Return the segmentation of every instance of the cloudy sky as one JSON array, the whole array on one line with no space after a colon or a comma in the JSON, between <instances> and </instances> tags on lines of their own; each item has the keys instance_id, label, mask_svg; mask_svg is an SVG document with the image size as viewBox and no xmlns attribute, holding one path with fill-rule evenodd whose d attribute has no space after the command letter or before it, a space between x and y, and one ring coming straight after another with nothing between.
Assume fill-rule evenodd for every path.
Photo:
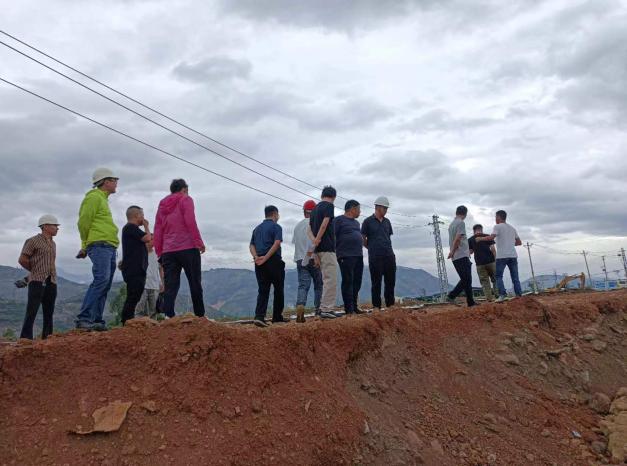
<instances>
[{"instance_id":1,"label":"cloudy sky","mask_svg":"<svg viewBox=\"0 0 627 466\"><path fill-rule=\"evenodd\" d=\"M509 2L450 0L372 0L297 2L285 0L234 0L198 1L166 0L46 1L25 0L4 5L0 28L210 136L313 185L334 184L340 195L370 205L379 194L389 196L392 206L390 218L397 225L394 240L399 264L436 272L433 238L426 226L434 212L449 221L457 204L466 204L472 213L467 223L493 224L493 211L505 208L524 241L536 243L532 251L537 272L581 272L584 257L563 252L583 250L608 252L608 270L620 269L616 251L627 244L625 207L627 166L625 127L627 119L627 4L617 0L514 0ZM77 211L94 168L105 165L120 173L119 193L110 199L115 218L121 227L127 205L142 204L151 220L173 177L184 177L190 185L207 250L203 267L252 267L246 248L251 228L262 218L264 205L275 203L281 211L286 240L301 213L298 207L237 185L128 140L0 82L0 193L4 216L0 232L0 264L15 265L23 239L37 232L36 219L43 213L56 213L63 224L58 240L58 267L73 273L85 273L90 264L73 258L80 244L76 229ZM299 204L306 196L245 170L147 122L2 46L0 50L0 76L200 165ZM320 191L266 168L124 101L202 144L316 199ZM68 72L1 34L0 40ZM589 257L592 274L601 274L600 255ZM525 249L520 249L522 276L529 274ZM456 277L449 262L450 281Z\"/></svg>"}]
</instances>

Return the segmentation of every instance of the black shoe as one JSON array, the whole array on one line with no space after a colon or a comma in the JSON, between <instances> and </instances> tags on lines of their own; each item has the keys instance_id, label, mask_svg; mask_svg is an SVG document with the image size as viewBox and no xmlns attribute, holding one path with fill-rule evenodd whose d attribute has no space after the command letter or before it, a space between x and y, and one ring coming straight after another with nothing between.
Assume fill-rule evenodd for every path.
<instances>
[{"instance_id":1,"label":"black shoe","mask_svg":"<svg viewBox=\"0 0 627 466\"><path fill-rule=\"evenodd\" d=\"M259 327L263 328L268 327L268 325L265 321L265 320L260 318L256 318L253 320L253 324Z\"/></svg>"},{"instance_id":2,"label":"black shoe","mask_svg":"<svg viewBox=\"0 0 627 466\"><path fill-rule=\"evenodd\" d=\"M319 314L319 318L320 317L323 319L334 319L338 317L332 312L321 311Z\"/></svg>"},{"instance_id":3,"label":"black shoe","mask_svg":"<svg viewBox=\"0 0 627 466\"><path fill-rule=\"evenodd\" d=\"M76 329L80 330L89 331L93 331L94 329L94 324L89 322L83 321L80 321L76 322Z\"/></svg>"},{"instance_id":4,"label":"black shoe","mask_svg":"<svg viewBox=\"0 0 627 466\"><path fill-rule=\"evenodd\" d=\"M93 326L93 330L96 331L101 332L108 331L109 329L105 323L94 323Z\"/></svg>"},{"instance_id":5,"label":"black shoe","mask_svg":"<svg viewBox=\"0 0 627 466\"><path fill-rule=\"evenodd\" d=\"M354 312L356 314L365 314L366 312L360 309L361 308L356 308Z\"/></svg>"},{"instance_id":6,"label":"black shoe","mask_svg":"<svg viewBox=\"0 0 627 466\"><path fill-rule=\"evenodd\" d=\"M272 321L273 325L275 323L289 323L290 321L291 320L284 318L286 317L281 316L280 318L276 319L273 318Z\"/></svg>"}]
</instances>

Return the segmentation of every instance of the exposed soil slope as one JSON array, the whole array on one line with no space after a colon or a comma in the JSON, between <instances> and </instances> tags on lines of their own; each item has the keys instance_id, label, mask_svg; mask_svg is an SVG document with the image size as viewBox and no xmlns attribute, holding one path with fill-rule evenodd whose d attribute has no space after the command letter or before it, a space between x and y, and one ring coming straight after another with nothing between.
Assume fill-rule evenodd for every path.
<instances>
[{"instance_id":1,"label":"exposed soil slope","mask_svg":"<svg viewBox=\"0 0 627 466\"><path fill-rule=\"evenodd\" d=\"M176 318L157 325L141 324L101 334L72 334L0 349L0 465L70 464L74 465L251 464L508 464L596 464L611 461L604 448L608 441L598 426L620 386L627 386L627 291L606 293L565 293L553 296L527 297L500 305L482 305L477 311L447 306L412 312L402 310L300 325L292 323L265 329L229 326L189 317ZM116 400L133 403L119 432L86 436L69 435L69 430L92 428L92 412Z\"/></svg>"}]
</instances>

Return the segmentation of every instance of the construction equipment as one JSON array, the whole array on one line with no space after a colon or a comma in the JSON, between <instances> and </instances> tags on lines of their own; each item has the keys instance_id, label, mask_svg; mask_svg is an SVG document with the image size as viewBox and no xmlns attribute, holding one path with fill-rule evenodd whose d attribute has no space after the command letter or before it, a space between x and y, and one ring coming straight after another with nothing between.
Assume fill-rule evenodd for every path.
<instances>
[{"instance_id":1,"label":"construction equipment","mask_svg":"<svg viewBox=\"0 0 627 466\"><path fill-rule=\"evenodd\" d=\"M553 292L560 291L566 288L571 281L578 280L580 281L579 289L585 289L585 284L586 280L585 275L583 272L581 274L569 275L565 276L555 287L546 289L547 292Z\"/></svg>"}]
</instances>

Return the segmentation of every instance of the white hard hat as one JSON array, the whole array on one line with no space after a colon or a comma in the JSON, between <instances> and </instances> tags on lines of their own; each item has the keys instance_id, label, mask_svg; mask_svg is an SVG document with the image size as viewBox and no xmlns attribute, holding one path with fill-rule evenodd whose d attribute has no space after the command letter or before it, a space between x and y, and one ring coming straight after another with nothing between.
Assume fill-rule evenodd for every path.
<instances>
[{"instance_id":1,"label":"white hard hat","mask_svg":"<svg viewBox=\"0 0 627 466\"><path fill-rule=\"evenodd\" d=\"M102 168L97 168L94 172L92 176L92 183L95 184L107 178L109 178L120 179L111 170L107 168L101 167Z\"/></svg>"},{"instance_id":2,"label":"white hard hat","mask_svg":"<svg viewBox=\"0 0 627 466\"><path fill-rule=\"evenodd\" d=\"M375 206L378 206L389 207L390 205L388 198L384 196L379 196L375 201Z\"/></svg>"},{"instance_id":3,"label":"white hard hat","mask_svg":"<svg viewBox=\"0 0 627 466\"><path fill-rule=\"evenodd\" d=\"M47 214L40 217L38 222L38 226L40 227L44 225L58 225L60 224L58 220L54 215Z\"/></svg>"}]
</instances>

